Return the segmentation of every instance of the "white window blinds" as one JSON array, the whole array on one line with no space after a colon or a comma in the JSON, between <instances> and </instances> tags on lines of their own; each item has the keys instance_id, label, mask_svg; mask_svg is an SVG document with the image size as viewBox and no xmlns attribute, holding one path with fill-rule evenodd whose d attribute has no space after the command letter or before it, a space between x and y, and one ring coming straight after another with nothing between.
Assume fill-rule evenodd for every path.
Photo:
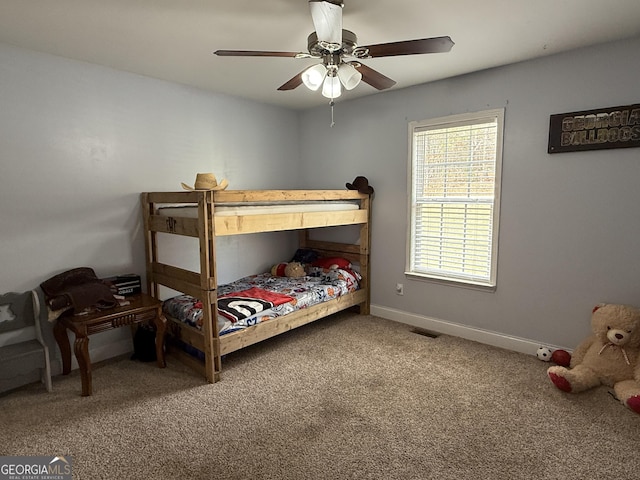
<instances>
[{"instance_id":1,"label":"white window blinds","mask_svg":"<svg viewBox=\"0 0 640 480\"><path fill-rule=\"evenodd\" d=\"M413 122L410 126L412 140L411 167L411 191L408 273L448 280L491 286L495 286L495 272L497 245L497 224L498 216L503 110L495 110L422 122Z\"/></svg>"}]
</instances>

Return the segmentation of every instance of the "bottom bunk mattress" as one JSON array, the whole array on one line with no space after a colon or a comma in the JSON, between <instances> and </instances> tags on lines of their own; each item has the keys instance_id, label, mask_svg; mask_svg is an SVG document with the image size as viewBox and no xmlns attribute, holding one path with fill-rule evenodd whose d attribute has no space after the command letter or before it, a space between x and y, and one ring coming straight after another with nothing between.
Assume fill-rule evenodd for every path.
<instances>
[{"instance_id":1,"label":"bottom bunk mattress","mask_svg":"<svg viewBox=\"0 0 640 480\"><path fill-rule=\"evenodd\" d=\"M218 334L222 335L241 330L253 325L317 304L337 298L343 295L358 290L361 277L355 270L338 268L331 269L311 268L306 276L295 278L276 276L266 273L248 276L231 283L218 286ZM163 309L166 314L176 320L198 329L202 329L202 303L197 299L188 295L179 295L163 301Z\"/></svg>"}]
</instances>

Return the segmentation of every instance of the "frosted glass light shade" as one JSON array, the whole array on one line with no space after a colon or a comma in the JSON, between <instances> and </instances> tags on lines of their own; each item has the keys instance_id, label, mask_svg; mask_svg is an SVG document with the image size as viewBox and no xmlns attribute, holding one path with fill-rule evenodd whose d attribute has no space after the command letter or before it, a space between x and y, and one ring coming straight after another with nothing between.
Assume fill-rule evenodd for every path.
<instances>
[{"instance_id":1,"label":"frosted glass light shade","mask_svg":"<svg viewBox=\"0 0 640 480\"><path fill-rule=\"evenodd\" d=\"M346 90L351 90L357 86L360 82L362 78L362 74L354 67L352 65L343 63L339 66L338 71L338 76L340 80L344 86Z\"/></svg>"},{"instance_id":2,"label":"frosted glass light shade","mask_svg":"<svg viewBox=\"0 0 640 480\"><path fill-rule=\"evenodd\" d=\"M326 75L327 71L326 67L322 64L318 64L309 68L302 73L301 77L302 81L306 87L313 91L318 90L323 83L324 79Z\"/></svg>"},{"instance_id":3,"label":"frosted glass light shade","mask_svg":"<svg viewBox=\"0 0 640 480\"><path fill-rule=\"evenodd\" d=\"M339 78L336 76L326 76L324 80L322 94L324 97L332 99L337 98L341 95L341 84Z\"/></svg>"}]
</instances>

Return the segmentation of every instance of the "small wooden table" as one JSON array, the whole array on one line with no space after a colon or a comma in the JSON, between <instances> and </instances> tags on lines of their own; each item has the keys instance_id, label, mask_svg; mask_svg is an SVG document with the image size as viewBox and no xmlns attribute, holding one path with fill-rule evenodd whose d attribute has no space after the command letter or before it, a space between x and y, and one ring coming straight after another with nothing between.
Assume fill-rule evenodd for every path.
<instances>
[{"instance_id":1,"label":"small wooden table","mask_svg":"<svg viewBox=\"0 0 640 480\"><path fill-rule=\"evenodd\" d=\"M82 384L82 396L90 396L92 392L91 365L88 346L88 336L95 333L148 321L152 322L156 328L156 351L158 367L162 368L166 366L164 355L164 338L166 327L166 319L162 312L162 302L144 293L125 298L131 304L106 310L100 310L84 315L64 315L59 318L54 327L54 335L60 349L63 363L63 374L69 374L71 370L71 352L67 329L75 332L74 352L80 368Z\"/></svg>"}]
</instances>

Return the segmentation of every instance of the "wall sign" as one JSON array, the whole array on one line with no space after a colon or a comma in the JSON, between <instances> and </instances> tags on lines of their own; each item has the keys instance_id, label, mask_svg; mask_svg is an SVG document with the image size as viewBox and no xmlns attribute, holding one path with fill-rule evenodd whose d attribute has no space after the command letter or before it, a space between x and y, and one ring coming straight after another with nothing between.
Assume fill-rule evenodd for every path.
<instances>
[{"instance_id":1,"label":"wall sign","mask_svg":"<svg viewBox=\"0 0 640 480\"><path fill-rule=\"evenodd\" d=\"M556 153L576 151L636 147L640 147L640 104L621 106L569 113L550 115L548 153Z\"/></svg>"}]
</instances>

